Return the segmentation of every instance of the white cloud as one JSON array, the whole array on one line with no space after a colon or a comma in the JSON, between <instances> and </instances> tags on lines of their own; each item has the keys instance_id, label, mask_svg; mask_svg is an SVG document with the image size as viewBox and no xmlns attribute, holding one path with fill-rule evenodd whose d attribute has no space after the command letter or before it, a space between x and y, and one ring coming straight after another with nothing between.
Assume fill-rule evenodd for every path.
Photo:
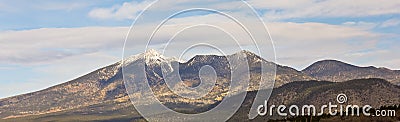
<instances>
[{"instance_id":1,"label":"white cloud","mask_svg":"<svg viewBox=\"0 0 400 122\"><path fill-rule=\"evenodd\" d=\"M94 53L106 50L107 51L121 49L124 38L128 30L128 27L88 27L84 28L70 28L42 29L23 31L15 31L0 33L0 42L8 45L0 45L3 50L0 54L0 58L2 62L14 62L22 64L48 63L74 56ZM279 22L267 23L277 48L277 55L279 63L290 65L294 64L294 67L301 68L308 64L310 60L315 60L321 58L328 58L335 57L340 59L342 55L367 49L375 48L377 41L382 35L363 29L345 26L319 23L301 23ZM155 38L153 44L158 44L164 42L169 39L178 31L201 20L201 22L214 24L228 30L232 33L242 33L240 29L234 27L223 17L215 15L204 15L200 16L194 16L183 18L177 18L173 19L160 29ZM186 32L174 41L178 41L177 46L191 42L187 40L199 41L220 40L218 44L226 47L230 45L230 40L219 31L215 31L209 28L198 28L194 30ZM145 40L147 25L140 25L133 31L138 31L140 36L134 37L140 40ZM134 42L135 45L127 45L130 46L144 46L146 42ZM206 32L211 35L205 36L197 32ZM298 61L306 56L309 60ZM218 34L213 37L212 34Z\"/></svg>"},{"instance_id":2,"label":"white cloud","mask_svg":"<svg viewBox=\"0 0 400 122\"><path fill-rule=\"evenodd\" d=\"M274 38L276 47L278 64L279 63L291 66L298 69L301 69L309 65L309 63L322 59L342 59L343 55L367 49L372 49L376 48L376 39L382 36L382 35L366 31L367 30L360 29L337 25L333 25L318 23L282 23L278 22L276 23L268 24L270 28L273 39Z\"/></svg>"},{"instance_id":3,"label":"white cloud","mask_svg":"<svg viewBox=\"0 0 400 122\"><path fill-rule=\"evenodd\" d=\"M359 28L363 29L368 30L375 28L378 24L377 23L369 22L360 21L356 22L350 21L348 22L342 23L342 25L346 26Z\"/></svg>"},{"instance_id":4,"label":"white cloud","mask_svg":"<svg viewBox=\"0 0 400 122\"><path fill-rule=\"evenodd\" d=\"M381 35L367 31L377 26L376 23L361 21L357 22L346 22L341 25L334 25L319 23L286 23L280 22L266 23L270 28L273 37L276 43L279 48L285 48L281 52L283 57L298 56L296 53L291 53L286 49L291 48L300 47L304 48L300 53L312 55L314 57L320 57L326 55L338 55L349 52L375 46L366 44L375 41ZM368 16L400 13L399 5L400 1L390 1L384 2L359 0L351 2L343 0L330 0L320 1L306 0L282 1L248 0L249 3L258 9L263 9L267 10L264 19L276 18L280 19L291 18L324 17L347 17ZM98 8L91 10L88 16L103 19L134 19L140 11L150 4L150 1L134 2L126 2L121 5L115 5L109 8ZM164 40L168 39L178 31L191 24L201 21L204 23L219 23L220 26L224 26L230 30L236 30L228 26L232 24L226 24L225 18L212 14L207 15L193 16L182 18L174 18L168 23L170 27L166 26L163 32L159 33L157 40ZM104 44L109 45L108 40L115 40L116 37L112 35L116 35L120 36L122 41L123 34L113 34L109 37L103 37L98 46L91 45L85 41L88 45L84 46L86 50L80 50L81 48L74 46L70 48L64 47L73 51L64 51L58 56L65 57L71 55L75 55L73 50L77 49L84 52L86 51L91 52ZM237 1L221 2L215 2L214 6L223 9L237 9L238 3ZM171 4L166 4L158 11L181 8L178 6L191 6L188 1L179 1ZM210 40L210 38L216 39L219 36L207 36L197 37L195 33L187 34L184 40L197 39ZM28 57L33 54L29 54L20 53L21 56L9 56L2 59L11 59L18 60L22 58ZM95 34L91 34L90 30L81 30L92 36L86 38L95 38L99 33ZM146 25L140 25L135 29L146 32ZM53 57L48 57L56 59L57 51L56 52L47 54L41 51L42 55L53 55ZM48 34L57 37L62 37L66 35ZM315 45L323 45L319 48L313 48ZM73 37L81 37L78 32ZM360 44L360 46L355 48L354 43ZM121 32L124 34L121 30L115 30L112 32ZM44 57L46 56L34 55L34 57ZM146 37L136 37L144 40ZM286 62L282 62L290 65L290 61ZM34 40L42 40L35 37ZM37 60L47 60L47 58Z\"/></svg>"},{"instance_id":5,"label":"white cloud","mask_svg":"<svg viewBox=\"0 0 400 122\"><path fill-rule=\"evenodd\" d=\"M88 2L78 1L80 2L72 1L66 2L48 1L39 1L32 4L33 8L37 9L50 10L65 10L70 11L76 9L84 8L89 6L92 4Z\"/></svg>"},{"instance_id":6,"label":"white cloud","mask_svg":"<svg viewBox=\"0 0 400 122\"><path fill-rule=\"evenodd\" d=\"M375 1L357 0L349 2L348 0L325 0L321 1L317 0L247 0L247 2L254 7L259 10L266 10L264 17L268 20L276 20L294 18L326 17L328 18L339 17L360 17L381 15L394 14L400 14L400 1L393 0L389 1ZM140 11L150 4L150 0L146 0L140 3L136 2L126 2L121 5L115 5L109 8L99 8L92 10L88 15L95 18L106 19L131 19L135 18ZM234 11L239 9L243 4L238 1L208 1L206 2L211 5L205 5L210 7L222 10ZM162 3L164 7L157 7L160 11L165 10L169 10L182 8L182 6L188 7L192 6L197 7L192 4L199 1L190 1L184 0L182 1L176 1L172 3Z\"/></svg>"},{"instance_id":7,"label":"white cloud","mask_svg":"<svg viewBox=\"0 0 400 122\"><path fill-rule=\"evenodd\" d=\"M98 52L104 50L122 49L125 36L128 31L128 27L85 27L81 28L47 28L19 31L10 31L0 32L0 47L2 50L0 53L0 62L3 63L26 64L37 64L48 63L56 60L60 60L66 57Z\"/></svg>"},{"instance_id":8,"label":"white cloud","mask_svg":"<svg viewBox=\"0 0 400 122\"><path fill-rule=\"evenodd\" d=\"M387 27L391 27L400 25L400 19L390 19L385 21L379 26L384 28Z\"/></svg>"},{"instance_id":9,"label":"white cloud","mask_svg":"<svg viewBox=\"0 0 400 122\"><path fill-rule=\"evenodd\" d=\"M105 19L134 19L137 15L138 14L150 4L151 3L147 1L141 2L131 1L133 2L125 2L121 5L114 5L113 7L109 8L98 8L94 9L89 12L89 16L94 18Z\"/></svg>"},{"instance_id":10,"label":"white cloud","mask_svg":"<svg viewBox=\"0 0 400 122\"><path fill-rule=\"evenodd\" d=\"M396 51L400 49L399 47L397 47L395 46L400 44L400 43L396 42L386 42L388 43L393 46L391 46L384 48L372 49L374 50L366 51L356 52L352 55L346 55L342 57L342 59L355 64L362 66L368 66L383 67L392 69L396 70L400 70L400 64L398 63L400 60L396 55Z\"/></svg>"},{"instance_id":11,"label":"white cloud","mask_svg":"<svg viewBox=\"0 0 400 122\"><path fill-rule=\"evenodd\" d=\"M121 59L120 55L111 55L107 53L111 52L115 52L119 54L121 50L110 51L111 50L107 50L103 51L94 53L77 55L65 58L62 60L58 60L54 61L49 65L44 65L40 67L35 67L33 70L38 73L42 73L47 74L46 77L42 77L37 79L39 80L46 81L51 82L51 81L60 83L65 82L65 81L74 79L81 76L85 73L88 73L105 66L113 64L117 62ZM59 79L64 79L60 81L56 81Z\"/></svg>"},{"instance_id":12,"label":"white cloud","mask_svg":"<svg viewBox=\"0 0 400 122\"><path fill-rule=\"evenodd\" d=\"M34 2L18 1L14 1L0 2L0 12L3 11L9 13L18 12L22 12L40 10L51 10L49 11L56 10L60 10L69 11L84 8L93 5L93 3L92 2L80 1L73 0L69 1L54 1L42 0L38 0Z\"/></svg>"},{"instance_id":13,"label":"white cloud","mask_svg":"<svg viewBox=\"0 0 400 122\"><path fill-rule=\"evenodd\" d=\"M263 6L258 6L259 9L273 9L266 12L265 17L270 19L270 20L294 18L299 18L322 17L328 18L341 17L360 17L381 15L392 14L400 14L400 1L384 1L386 2L379 1L375 1L357 0L353 1L343 0L331 0L317 1L311 0L305 1L303 0L295 2L295 3L299 2L299 4L295 4L295 6L290 2L281 2L282 5L276 4L279 6L273 6L271 7L267 5ZM270 1L258 0L254 0L254 4L265 2L265 4L271 3L273 5L277 3Z\"/></svg>"},{"instance_id":14,"label":"white cloud","mask_svg":"<svg viewBox=\"0 0 400 122\"><path fill-rule=\"evenodd\" d=\"M129 29L126 27L88 27L84 28L68 28L42 29L23 31L15 31L0 33L0 43L5 43L8 45L0 45L3 50L0 54L1 61L6 62L10 62L26 64L31 63L43 63L78 55L88 54L106 50L112 50L121 49L126 34ZM267 23L277 48L277 55L280 63L287 64L294 64L293 60L283 60L289 57L307 57L311 60L315 60L315 58L328 57L336 57L340 58L340 56L347 53L365 49L374 48L381 34L374 33L364 29L338 25L332 25L320 23L301 23L279 22ZM232 33L241 33L240 29L233 27L231 23L216 15L204 15L202 16L196 16L172 19L167 25L160 29L153 43L157 44L169 39L178 31L192 24L206 22L212 23L228 30ZM196 41L221 40L218 43L222 45L230 45L230 40L224 36L205 36L197 32L214 32L206 30L211 28L199 28L204 30L188 31L178 40L179 44L183 44ZM138 35L145 35L144 33L148 31L146 25L141 25L135 28L144 34ZM131 46L144 46L146 41L136 42ZM294 67L302 67L309 62L303 62L295 61L299 64ZM144 40L147 38L139 36L137 39Z\"/></svg>"},{"instance_id":15,"label":"white cloud","mask_svg":"<svg viewBox=\"0 0 400 122\"><path fill-rule=\"evenodd\" d=\"M313 4L313 1L311 0L247 0L247 2L253 6L258 9L288 9L301 8L301 7Z\"/></svg>"},{"instance_id":16,"label":"white cloud","mask_svg":"<svg viewBox=\"0 0 400 122\"><path fill-rule=\"evenodd\" d=\"M156 11L161 13L166 11L177 10L181 10L193 6L194 8L199 5L195 3L200 2L202 6L205 2L206 3L210 5L214 5L218 3L222 3L220 1L208 0L188 0L168 1L164 1L160 0L156 2L151 7L150 5L155 2L152 0L143 0L145 1L138 2L134 1L121 3L123 4L121 5L114 5L111 7L100 8L96 8L90 11L88 15L93 18L104 19L114 19L118 20L127 19L135 19L139 13L145 9L146 7L150 7L151 11ZM221 5L223 4L218 4Z\"/></svg>"}]
</instances>

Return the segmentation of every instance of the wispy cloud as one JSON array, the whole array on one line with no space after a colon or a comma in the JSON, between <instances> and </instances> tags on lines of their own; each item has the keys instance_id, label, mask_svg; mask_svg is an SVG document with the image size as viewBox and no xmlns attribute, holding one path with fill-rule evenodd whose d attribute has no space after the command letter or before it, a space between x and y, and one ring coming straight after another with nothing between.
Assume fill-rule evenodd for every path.
<instances>
[{"instance_id":1,"label":"wispy cloud","mask_svg":"<svg viewBox=\"0 0 400 122\"><path fill-rule=\"evenodd\" d=\"M70 11L76 9L81 9L93 5L93 3L80 1L39 1L33 4L31 3L32 8L46 10L63 10Z\"/></svg>"},{"instance_id":2,"label":"wispy cloud","mask_svg":"<svg viewBox=\"0 0 400 122\"><path fill-rule=\"evenodd\" d=\"M0 54L1 61L5 62L25 64L31 64L47 62L47 63L68 57L93 53L106 50L110 51L122 48L125 35L128 31L128 27L86 27L84 28L67 28L39 29L24 31L15 31L0 33L1 37L0 42L9 44L6 46L2 46L3 51ZM318 23L302 23L280 22L266 23L276 44L278 58L283 57L291 57L306 56L313 60L324 56L328 56L340 58L340 55L366 49L375 48L376 46L375 40L379 39L382 35L377 33L369 32L368 30L338 25L334 25ZM233 27L225 18L215 15L200 15L173 19L161 28L154 39L153 43L158 44L170 39L177 32L191 24L195 24L197 22L212 23L228 30L232 33L240 33L242 30ZM177 41L175 46L184 45L190 40L204 41L217 40L221 47L228 47L231 40L225 37L224 34L209 28L198 28L193 31L188 31L181 35L173 41ZM277 60L287 65L300 61L288 60ZM135 30L141 32L146 29L146 25L139 25ZM138 42L130 46L145 46L146 41ZM139 34L136 38L146 40L145 34ZM201 35L197 32L207 32L208 36ZM304 61L302 65L293 65L296 67L304 67ZM241 44L245 45L247 44L244 40ZM213 33L220 36L211 36Z\"/></svg>"},{"instance_id":3,"label":"wispy cloud","mask_svg":"<svg viewBox=\"0 0 400 122\"><path fill-rule=\"evenodd\" d=\"M356 22L351 21L343 23L342 24L342 25L350 27L355 27L357 28L369 30L374 28L378 26L379 25L378 23L368 22L360 21Z\"/></svg>"},{"instance_id":4,"label":"wispy cloud","mask_svg":"<svg viewBox=\"0 0 400 122\"><path fill-rule=\"evenodd\" d=\"M384 28L388 27L391 27L400 25L400 19L390 19L385 21L379 26Z\"/></svg>"},{"instance_id":5,"label":"wispy cloud","mask_svg":"<svg viewBox=\"0 0 400 122\"><path fill-rule=\"evenodd\" d=\"M98 52L104 49L111 50L118 49L122 49L122 45L126 34L128 30L128 27L84 27L82 28L46 28L29 30L19 31L8 31L0 33L0 47L2 50L0 53L0 62L4 63L23 64L36 64L49 63L55 60L62 60L63 58L72 56Z\"/></svg>"},{"instance_id":6,"label":"wispy cloud","mask_svg":"<svg viewBox=\"0 0 400 122\"><path fill-rule=\"evenodd\" d=\"M96 8L90 11L88 15L91 17L95 18L104 19L133 19L147 6L152 2L147 1L141 2L131 1L133 2L126 2L121 5L115 5L110 8Z\"/></svg>"},{"instance_id":7,"label":"wispy cloud","mask_svg":"<svg viewBox=\"0 0 400 122\"><path fill-rule=\"evenodd\" d=\"M42 0L38 0L34 2L30 2L15 0L17 1L14 1L0 2L0 11L3 10L3 11L12 12L17 12L15 11L22 12L28 10L32 11L33 10L61 10L70 11L76 9L81 9L93 5L93 3L81 1L71 0L73 1L54 1Z\"/></svg>"},{"instance_id":8,"label":"wispy cloud","mask_svg":"<svg viewBox=\"0 0 400 122\"><path fill-rule=\"evenodd\" d=\"M321 1L313 0L301 0L293 2L291 1L280 2L277 3L273 1L255 0L250 1L260 9L265 9L270 10L265 13L265 15L273 19L303 18L322 17L328 18L341 17L348 17L352 18L356 17L377 16L377 15L398 14L400 13L400 1L384 1L386 2L379 1L375 1L357 0L353 1L341 0L325 0ZM291 4L293 3L299 3L297 4ZM267 4L271 3L270 6Z\"/></svg>"},{"instance_id":9,"label":"wispy cloud","mask_svg":"<svg viewBox=\"0 0 400 122\"><path fill-rule=\"evenodd\" d=\"M372 1L358 0L350 2L346 0L324 0L322 1L314 0L248 0L245 2L247 2L259 10L265 10L264 18L265 16L270 20L275 20L295 18L300 18L323 17L327 18L340 17L352 17L350 18L359 17L372 16L392 14L400 14L400 1L394 1L396 0L381 2L383 1ZM133 19L138 13L140 11L150 3L150 0L146 0L141 2L126 2L121 5L115 5L109 8L101 8L93 9L89 14L91 17L105 19L103 18L112 19ZM238 4L239 1L220 1L216 2L214 1L210 1L215 5L211 7L215 7L221 9L221 10L226 9L232 10L239 9ZM176 9L180 6L190 6L194 1L176 1L163 6L175 6L173 7L163 7L169 9Z\"/></svg>"}]
</instances>

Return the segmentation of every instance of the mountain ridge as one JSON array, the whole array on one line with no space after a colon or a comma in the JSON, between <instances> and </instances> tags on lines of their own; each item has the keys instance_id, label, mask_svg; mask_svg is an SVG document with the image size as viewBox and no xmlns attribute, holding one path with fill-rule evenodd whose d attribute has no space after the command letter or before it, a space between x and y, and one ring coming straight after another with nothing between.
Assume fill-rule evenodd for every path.
<instances>
[{"instance_id":1,"label":"mountain ridge","mask_svg":"<svg viewBox=\"0 0 400 122\"><path fill-rule=\"evenodd\" d=\"M307 70L311 70L309 68L316 64L323 62L337 62L354 67L367 68L375 68L380 69L391 70L391 69L384 67L380 67L378 68L374 66L365 66L363 67L347 63L346 62L335 59L326 59L322 60L319 60L311 64L307 67L302 70L296 70L296 69L289 66L276 64L278 65L287 68L291 70L294 70L298 72L307 72ZM131 56L115 63L109 64L104 66L104 67L102 68L107 67L118 65L118 68L121 68L123 63L127 63L131 61L133 57L144 57L143 54L145 54L147 52L151 52L152 54L156 53L156 55L160 55L157 51L153 49L149 49L148 51L145 51L145 53L141 53L136 55ZM27 93L25 93L8 97L2 98L0 98L0 101L7 98L14 97L21 95L31 95L36 93L37 92L43 91L58 86L68 83L69 81L63 83L62 83L39 90ZM182 63L187 63L189 62L197 56L208 56L206 55L196 55L187 61ZM81 76L84 76L96 71L103 69L101 68L100 68L88 73L87 73ZM251 52L246 50L242 50L242 51L236 53L244 52L249 53L256 55L255 54ZM400 73L400 70L392 70L392 71ZM178 60L176 58L172 57L168 59ZM81 77L79 77L71 80L70 81L73 81L78 79ZM208 55L211 56L219 56L217 55ZM313 73L305 73L309 75ZM325 80L323 79L317 79L320 80ZM181 61L180 61L178 62L183 62Z\"/></svg>"},{"instance_id":2,"label":"mountain ridge","mask_svg":"<svg viewBox=\"0 0 400 122\"><path fill-rule=\"evenodd\" d=\"M118 62L99 69L67 82L56 85L45 89L30 93L0 99L0 119L8 116L23 115L33 115L42 114L51 111L63 111L107 102L120 101L129 101L125 88L122 73L123 61ZM161 74L159 61L170 61L153 51L149 51L126 59L132 63L143 61L151 65L150 70L146 70L147 72L151 72L149 78L160 91L166 89L160 85L165 81L160 79ZM300 73L293 69L278 66L277 68L282 70L278 71L277 75L288 79L280 81L290 82L291 75L295 75L297 78L291 81L304 79L302 77L311 78ZM195 72L201 65L206 63L201 60L197 60L190 64L182 63L183 67L190 67L187 69L191 69L197 66L197 69L186 72L187 76L191 76L190 74ZM225 61L221 58L216 58L215 60L211 60L214 55L209 55L204 57L208 59L210 64L216 64L213 66L217 66ZM260 62L257 60L264 61L257 57L249 56L253 63L251 66L257 66ZM214 92L224 92L227 88L225 84L220 84L218 89ZM209 100L203 101L206 104L213 103L216 96L210 96ZM199 79L192 79L192 76L185 79L188 82L198 82ZM217 67L216 71L226 72L226 67ZM224 75L218 79L221 82L226 82L227 76ZM253 75L253 84L256 84L258 75ZM257 70L252 71L257 73ZM252 88L257 90L257 87Z\"/></svg>"},{"instance_id":3,"label":"mountain ridge","mask_svg":"<svg viewBox=\"0 0 400 122\"><path fill-rule=\"evenodd\" d=\"M52 113L53 112L74 110L100 104L109 104L107 103L124 104L115 108L121 108L130 104L123 80L122 69L124 60L118 62L99 69L67 82L34 92L1 99L0 100L0 118L4 118L18 116L28 116ZM250 68L251 78L250 86L255 86L251 89L248 89L248 91L258 90L257 85L257 81L260 76L256 74L260 72L258 66L262 63L276 66L275 88L296 81L322 80L309 75L303 71L299 71L293 68L279 65L273 62L268 62L257 55L248 51L241 51L232 55L242 53L246 54ZM213 91L217 94L226 92L226 87L224 84L228 78L227 61L224 56L210 55L198 55L200 56L195 56L186 62L181 63L177 62L186 70L182 73L184 82L193 83L195 84L199 82L199 78L196 79L199 68L204 65L216 66L216 71L221 71L218 80L218 88ZM161 85L165 83L161 77L160 62L173 62L177 60L175 59L164 57L157 52L149 51L144 53L136 55L126 59L128 64L142 61L151 66L147 72L151 72L149 78L154 84L152 85L165 95L161 97L167 101L170 100L170 93L164 92L165 88ZM209 96L205 100L197 101L205 105L214 104L224 96ZM183 102L186 100L180 101L176 102ZM179 71L183 71L181 68Z\"/></svg>"},{"instance_id":4,"label":"mountain ridge","mask_svg":"<svg viewBox=\"0 0 400 122\"><path fill-rule=\"evenodd\" d=\"M307 72L308 69L312 66L318 63L323 62L337 62L345 64L350 66L362 68L372 68L388 70L393 70L391 71L400 73L400 70L396 70L390 69L386 67L365 66L358 66L353 64L347 63L343 61L336 59L324 59L322 60L318 60L311 64L307 67L301 70L296 70L298 69L293 68L289 65L287 65L275 64L277 65L294 70L295 70L298 72ZM105 65L102 67L109 67L118 64L120 68L124 62L128 64L133 57L133 61L135 57L146 57L142 55L145 53L141 53L122 59L124 60L119 61L116 63ZM39 90L27 93L19 94L20 95L28 95L32 94L36 92L42 91L50 88L64 84L70 81L73 81L79 78L80 77L67 81L63 83L58 84ZM153 55L156 51L156 54L154 55L162 55L157 52L157 51L153 49L150 49L147 51L144 52L152 52ZM206 55L196 55L185 62L181 61L177 61L182 63L187 63L191 60L197 56L208 56ZM256 55L250 51L246 50L243 50L236 53L244 52ZM84 76L91 73L101 69L103 68L99 68L100 69L97 69L88 73L83 74L82 76ZM174 57L171 57L166 59L175 60L179 60ZM4 97L6 98L0 98L0 100L11 97L19 96L17 95L13 95L15 96ZM207 55L210 56L220 56L218 55ZM308 74L312 74L310 73L305 73Z\"/></svg>"},{"instance_id":5,"label":"mountain ridge","mask_svg":"<svg viewBox=\"0 0 400 122\"><path fill-rule=\"evenodd\" d=\"M374 66L370 66L364 67L358 66L341 61L335 60L322 60L314 63L301 71L319 80L324 80L337 82L341 82L353 79L370 78L380 78L385 79L392 83L396 85L400 85L400 71L398 70L393 70L386 68L382 67L378 68Z\"/></svg>"}]
</instances>

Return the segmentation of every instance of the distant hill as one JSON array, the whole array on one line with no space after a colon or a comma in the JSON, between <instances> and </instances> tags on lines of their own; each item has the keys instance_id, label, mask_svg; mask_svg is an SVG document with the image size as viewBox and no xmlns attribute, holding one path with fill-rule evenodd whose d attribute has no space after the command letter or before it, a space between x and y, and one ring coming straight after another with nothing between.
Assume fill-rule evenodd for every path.
<instances>
[{"instance_id":1,"label":"distant hill","mask_svg":"<svg viewBox=\"0 0 400 122\"><path fill-rule=\"evenodd\" d=\"M321 80L339 82L355 79L368 78L379 78L384 79L396 85L400 85L400 71L396 70L392 70L385 68L377 68L372 66L366 67L361 67L350 64L335 60L324 60L316 62L303 70L302 71L302 72L315 78L319 80Z\"/></svg>"}]
</instances>

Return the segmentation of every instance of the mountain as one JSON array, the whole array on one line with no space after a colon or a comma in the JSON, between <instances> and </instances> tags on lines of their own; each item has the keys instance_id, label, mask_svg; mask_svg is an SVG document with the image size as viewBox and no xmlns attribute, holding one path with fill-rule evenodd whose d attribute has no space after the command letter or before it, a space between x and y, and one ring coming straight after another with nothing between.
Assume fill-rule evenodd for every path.
<instances>
[{"instance_id":1,"label":"mountain","mask_svg":"<svg viewBox=\"0 0 400 122\"><path fill-rule=\"evenodd\" d=\"M341 82L354 79L371 78L379 78L384 79L396 85L400 85L400 71L396 70L392 70L385 68L377 68L372 66L366 67L361 67L335 60L323 60L314 63L308 67L303 70L302 71L302 72L319 80L332 81L337 82Z\"/></svg>"},{"instance_id":2,"label":"mountain","mask_svg":"<svg viewBox=\"0 0 400 122\"><path fill-rule=\"evenodd\" d=\"M125 63L119 62L97 70L76 79L46 89L31 93L0 99L0 118L15 118L26 117L36 115L46 115L54 113L73 111L74 112L92 113L98 111L108 111L121 110L130 105L123 80L122 73L122 67L125 65L135 65L146 62L146 71L147 77L153 89L157 89L155 94L166 104L174 105L174 103L187 102L189 100L181 99L174 99L173 94L166 86L162 76L161 64L170 63L178 63L180 66L181 77L184 82L196 86L199 82L198 73L200 66L207 65L213 66L218 73L217 86L212 90L213 94L207 96L203 99L189 102L201 103L200 107L204 107L211 104L214 104L224 97L222 94L227 92L230 73L229 67L225 56L205 55L195 56L187 62L181 63L177 62L176 59L163 56L154 50L149 50L144 53L132 56L124 60ZM275 63L269 62L254 54L248 51L242 51L226 57L233 57L236 55L243 54L247 55L248 63L250 67L251 82L249 91L258 89L257 85L260 75L260 71L259 67L261 63L271 66L277 66L277 79L275 87L280 86L288 82L312 80L313 78L292 68L276 65ZM169 71L176 71L171 65ZM138 81L136 85L145 85ZM93 106L104 106L102 107L89 108Z\"/></svg>"},{"instance_id":3,"label":"mountain","mask_svg":"<svg viewBox=\"0 0 400 122\"><path fill-rule=\"evenodd\" d=\"M186 62L178 62L176 59L163 56L154 50L149 50L144 53L132 56L124 60L100 69L68 82L35 92L7 98L0 99L0 121L115 121L122 121L139 120L143 119L135 110L128 96L123 79L122 67L127 66L134 66L145 63L145 69L147 78L154 93L163 104L174 110L187 113L196 113L205 111L220 103L225 97L228 91L231 73L230 68L236 69L240 63L236 65L228 65L229 58L234 58L241 55L246 55L249 67L250 77L250 84L247 97L241 109L232 119L238 118L243 119L247 118L247 110L252 103L251 98L258 89L258 82L262 74L260 68L261 64L268 66L276 66L276 80L270 102L273 103L296 104L314 103L318 105L328 101L334 101L336 95L343 92L350 96L348 98L356 103L367 103L374 106L398 104L399 99L399 87L388 83L386 80L376 79L363 79L340 82L316 81L314 80L321 80L319 75L328 75L327 71L334 69L346 71L354 71L354 73L367 74L369 70L353 70L353 68L359 69L359 67L343 63L318 63L314 64L303 71L298 71L292 68L278 65L274 63L265 60L255 54L248 51L241 51L231 55L226 56L208 55L199 55L195 56ZM216 72L216 81L215 86L210 93L200 99L185 99L178 96L169 90L164 81L163 73L167 73L166 78L170 78L168 74L179 71L180 77L185 85L192 87L196 87L200 82L199 72L201 67L206 65L212 66ZM138 89L147 84L135 80L133 83ZM152 93L138 93L146 96ZM163 70L160 65L168 66ZM128 94L135 98L137 94ZM205 78L212 78L208 74ZM177 65L179 65L179 70L177 70ZM240 76L237 80L241 81ZM268 74L269 77L274 74Z\"/></svg>"},{"instance_id":4,"label":"mountain","mask_svg":"<svg viewBox=\"0 0 400 122\"><path fill-rule=\"evenodd\" d=\"M25 116L45 114L85 107L92 105L122 100L127 100L126 93L123 83L122 76L118 63L97 70L88 74L68 82L35 92L16 96L2 99L0 99L0 118L4 118L8 117L11 118Z\"/></svg>"}]
</instances>

